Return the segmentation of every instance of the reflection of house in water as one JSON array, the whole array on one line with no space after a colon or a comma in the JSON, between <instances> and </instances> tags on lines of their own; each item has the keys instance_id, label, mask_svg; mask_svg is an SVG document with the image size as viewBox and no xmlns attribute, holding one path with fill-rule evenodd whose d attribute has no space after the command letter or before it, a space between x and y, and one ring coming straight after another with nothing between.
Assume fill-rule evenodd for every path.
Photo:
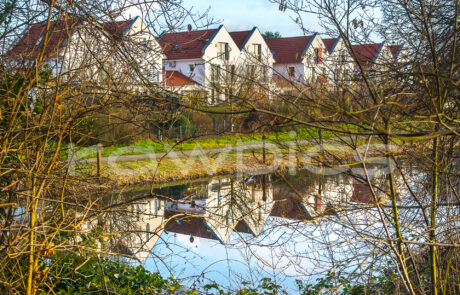
<instances>
[{"instance_id":1,"label":"reflection of house in water","mask_svg":"<svg viewBox=\"0 0 460 295\"><path fill-rule=\"evenodd\" d=\"M152 248L153 248L163 231L163 226L165 210L165 201L161 199L149 197L138 201L133 202L121 209L110 213L112 217L109 223L110 232L117 233L113 238L112 244L122 253L136 257L139 261L144 262L147 258Z\"/></svg>"},{"instance_id":2,"label":"reflection of house in water","mask_svg":"<svg viewBox=\"0 0 460 295\"><path fill-rule=\"evenodd\" d=\"M271 216L277 216L290 219L301 220L313 219L319 216L328 215L333 215L340 216L343 211L350 205L354 207L359 204L375 204L375 200L369 186L365 180L365 173L360 169L355 169L353 177L345 173L327 176L325 175L313 174L307 171L297 171L297 175L284 175L285 179L275 186L274 199L276 203ZM367 165L368 173L374 192L377 197L377 201L381 201L388 198L388 181L384 165ZM402 198L408 192L407 188L404 184L401 173L393 173L396 193L398 199Z\"/></svg>"},{"instance_id":3,"label":"reflection of house in water","mask_svg":"<svg viewBox=\"0 0 460 295\"><path fill-rule=\"evenodd\" d=\"M354 178L346 174L324 176L310 173L306 171L298 171L297 175L284 175L283 179L272 180L268 175L253 176L242 180L227 178L215 179L208 181L156 189L155 193L166 197L169 199L149 198L130 203L124 210L112 212L114 219L110 224L111 232L119 232L113 244L123 253L133 255L142 262L147 258L149 253L164 230L170 233L188 235L192 244L195 237L217 240L226 244L232 232L244 233L259 236L269 216L301 221L314 219L325 215L340 216L348 206L356 207L359 203L372 204L373 198L368 187L359 176ZM386 175L376 175L371 182L376 185L375 190L379 192L379 196L385 195ZM404 193L400 175L394 178L399 191Z\"/></svg>"},{"instance_id":4,"label":"reflection of house in water","mask_svg":"<svg viewBox=\"0 0 460 295\"><path fill-rule=\"evenodd\" d=\"M167 203L167 209L172 212L167 212L167 216L171 216L178 213L181 217L170 221L166 226L166 230L172 232L188 234L206 238L214 238L225 244L233 231L244 232L250 233L256 236L260 234L265 223L271 212L273 205L273 190L270 181L270 176L264 176L252 176L241 181L236 181L229 178L211 180L209 183L204 183L184 193L182 197L176 200Z\"/></svg>"},{"instance_id":5,"label":"reflection of house in water","mask_svg":"<svg viewBox=\"0 0 460 295\"><path fill-rule=\"evenodd\" d=\"M310 173L306 171L299 171L297 175L292 176L286 175L285 178L287 183L283 182L275 188L275 197L276 205L271 215L298 220L306 220L327 214L332 214L336 215L339 210L349 199L352 194L353 188L351 179L344 174L340 174L332 176L324 176Z\"/></svg>"},{"instance_id":6,"label":"reflection of house in water","mask_svg":"<svg viewBox=\"0 0 460 295\"><path fill-rule=\"evenodd\" d=\"M370 182L372 186L372 190L368 182L362 181L353 181L353 192L352 196L350 200L352 202L366 204L374 204L390 199L390 189L388 179L386 175L380 175L377 177L370 177ZM401 173L393 173L393 182L395 190L396 199L399 201L404 198L404 197L409 191L402 177Z\"/></svg>"}]
</instances>

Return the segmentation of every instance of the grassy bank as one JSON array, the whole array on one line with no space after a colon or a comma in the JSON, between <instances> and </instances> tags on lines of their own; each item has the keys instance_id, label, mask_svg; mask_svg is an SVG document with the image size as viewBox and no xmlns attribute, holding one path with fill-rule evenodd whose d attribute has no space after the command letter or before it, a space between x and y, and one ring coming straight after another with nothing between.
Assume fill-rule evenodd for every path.
<instances>
[{"instance_id":1,"label":"grassy bank","mask_svg":"<svg viewBox=\"0 0 460 295\"><path fill-rule=\"evenodd\" d=\"M204 150L208 149L223 148L229 146L239 146L255 144L262 142L263 133L244 134L236 133L235 134L225 135L208 138L192 138L180 140L171 140L160 142L149 140L141 140L129 145L124 145L104 146L102 152L102 156L105 157L112 155L131 155L166 152L171 150L176 151L188 151L199 147ZM319 137L317 128L308 128L306 129L300 129L296 131L270 132L265 134L267 142L284 142L314 139ZM78 158L92 158L96 157L96 147L87 148L83 147L77 147ZM327 131L322 131L323 138L326 139L335 137L334 133Z\"/></svg>"},{"instance_id":2,"label":"grassy bank","mask_svg":"<svg viewBox=\"0 0 460 295\"><path fill-rule=\"evenodd\" d=\"M102 162L101 176L104 182L120 185L128 185L144 183L152 183L159 184L180 181L184 181L221 175L233 175L238 173L251 174L267 173L279 168L284 169L288 167L299 167L308 164L317 164L326 158L331 159L326 153L320 154L318 149L313 149L306 157L303 153L311 148L314 144L303 144L298 150L278 149L276 156L268 150L266 154L266 160L264 165L262 149L246 150L239 154L234 151L223 153L212 153L202 157L181 156L177 158L166 156L160 159L133 159L110 163L106 161ZM76 173L85 178L93 180L96 176L96 162L80 162L75 169ZM360 163L354 158L352 149L345 147L341 150L329 150L335 157L340 156L344 163L336 163L343 166L346 162L356 166ZM374 155L382 157L382 153L378 153ZM368 159L374 154L369 152Z\"/></svg>"}]
</instances>

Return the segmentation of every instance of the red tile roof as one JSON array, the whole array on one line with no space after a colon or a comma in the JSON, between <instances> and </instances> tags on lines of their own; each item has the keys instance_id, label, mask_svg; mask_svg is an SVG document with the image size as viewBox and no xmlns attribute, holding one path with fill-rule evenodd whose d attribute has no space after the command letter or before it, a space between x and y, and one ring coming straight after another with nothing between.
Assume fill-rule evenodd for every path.
<instances>
[{"instance_id":1,"label":"red tile roof","mask_svg":"<svg viewBox=\"0 0 460 295\"><path fill-rule=\"evenodd\" d=\"M294 63L298 63L302 62L302 55L307 46L314 35L313 36L309 36L295 37L285 38L267 39L266 42L269 47L272 51L274 56L275 62L279 64Z\"/></svg>"},{"instance_id":2,"label":"red tile roof","mask_svg":"<svg viewBox=\"0 0 460 295\"><path fill-rule=\"evenodd\" d=\"M43 42L42 37L44 37L47 30L48 21L31 25L15 43L12 47L6 54L7 57L25 57L36 56L42 51ZM66 20L50 21L48 32L49 32L48 39L44 53L47 56L53 54L65 44L65 42L80 22L76 19L70 19Z\"/></svg>"},{"instance_id":3,"label":"red tile roof","mask_svg":"<svg viewBox=\"0 0 460 295\"><path fill-rule=\"evenodd\" d=\"M77 29L82 22L75 18L64 20L51 21L49 24L49 29L47 29L48 22L37 23L30 26L20 38L16 41L12 47L6 54L7 57L34 57L41 53L43 41L40 39L45 36L45 35L48 30L48 41L45 50L44 55L49 56L57 53L57 51L66 45L66 41L75 29ZM106 28L109 33L113 33L116 37L120 37L134 20L125 20L127 21L112 22L103 24L103 27Z\"/></svg>"},{"instance_id":4,"label":"red tile roof","mask_svg":"<svg viewBox=\"0 0 460 295\"><path fill-rule=\"evenodd\" d=\"M353 45L352 48L356 55L357 59L357 61L363 65L371 65L374 61L378 55L380 49L382 45L382 43L375 43L375 44Z\"/></svg>"},{"instance_id":5,"label":"red tile roof","mask_svg":"<svg viewBox=\"0 0 460 295\"><path fill-rule=\"evenodd\" d=\"M131 20L130 18L130 20L114 22L108 22L103 24L104 29L108 32L112 34L116 37L120 37L124 34L125 30L129 28L131 24L135 21L135 19Z\"/></svg>"},{"instance_id":6,"label":"red tile roof","mask_svg":"<svg viewBox=\"0 0 460 295\"><path fill-rule=\"evenodd\" d=\"M391 45L393 46L389 46L389 48L393 57L396 58L397 58L397 54L398 54L402 46L400 45Z\"/></svg>"},{"instance_id":7,"label":"red tile roof","mask_svg":"<svg viewBox=\"0 0 460 295\"><path fill-rule=\"evenodd\" d=\"M338 39L339 38L331 38L327 39L322 39L322 40L326 47L329 53L330 53L333 48L334 45Z\"/></svg>"},{"instance_id":8,"label":"red tile roof","mask_svg":"<svg viewBox=\"0 0 460 295\"><path fill-rule=\"evenodd\" d=\"M211 29L209 30L200 30L187 32L171 33L165 33L161 38L159 42L164 52L168 59L178 59L197 58L201 58L203 54L202 51L205 45L207 45L210 39L211 39L218 29Z\"/></svg>"},{"instance_id":9,"label":"red tile roof","mask_svg":"<svg viewBox=\"0 0 460 295\"><path fill-rule=\"evenodd\" d=\"M252 30L248 31L244 31L232 32L229 33L234 41L240 49L241 50L244 44L244 43L252 31Z\"/></svg>"},{"instance_id":10,"label":"red tile roof","mask_svg":"<svg viewBox=\"0 0 460 295\"><path fill-rule=\"evenodd\" d=\"M194 85L198 85L196 82L187 77L181 73L177 71L165 71L165 76L164 78L167 86L173 87L177 86Z\"/></svg>"}]
</instances>

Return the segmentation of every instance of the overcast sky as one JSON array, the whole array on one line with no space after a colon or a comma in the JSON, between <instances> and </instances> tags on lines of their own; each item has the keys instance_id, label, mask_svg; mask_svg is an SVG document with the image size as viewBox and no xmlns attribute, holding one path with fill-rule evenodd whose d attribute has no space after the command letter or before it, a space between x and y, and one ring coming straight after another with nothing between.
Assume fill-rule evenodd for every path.
<instances>
[{"instance_id":1,"label":"overcast sky","mask_svg":"<svg viewBox=\"0 0 460 295\"><path fill-rule=\"evenodd\" d=\"M294 15L290 11L283 12L279 11L277 4L272 3L268 0L183 0L184 7L194 7L196 11L204 12L209 7L211 8L209 15L217 21L221 21L229 31L244 30L248 30L256 26L263 32L268 31L277 31L281 33L283 37L296 36L303 35L297 24L289 17ZM316 31L320 30L317 19L312 16L303 20L310 30Z\"/></svg>"}]
</instances>

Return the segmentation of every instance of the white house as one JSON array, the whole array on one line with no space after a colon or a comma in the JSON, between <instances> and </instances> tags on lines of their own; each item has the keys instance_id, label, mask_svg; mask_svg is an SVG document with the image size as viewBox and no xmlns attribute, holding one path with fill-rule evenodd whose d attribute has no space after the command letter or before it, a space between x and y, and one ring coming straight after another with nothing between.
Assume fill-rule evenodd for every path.
<instances>
[{"instance_id":1,"label":"white house","mask_svg":"<svg viewBox=\"0 0 460 295\"><path fill-rule=\"evenodd\" d=\"M328 81L332 84L336 85L341 82L349 82L354 69L354 63L352 58L342 37L338 36L337 38L322 39L326 47L328 52L327 56L325 60L325 65L327 69L328 77Z\"/></svg>"},{"instance_id":2,"label":"white house","mask_svg":"<svg viewBox=\"0 0 460 295\"><path fill-rule=\"evenodd\" d=\"M225 85L234 74L240 57L240 50L225 27L222 25L216 29L191 31L175 33L166 33L160 36L159 40L165 54L164 67L166 71L176 71L201 86L201 95L205 95L209 97L209 103L213 103L217 101L226 99L225 93L219 93L219 85ZM169 86L175 89L181 90L179 86Z\"/></svg>"},{"instance_id":3,"label":"white house","mask_svg":"<svg viewBox=\"0 0 460 295\"><path fill-rule=\"evenodd\" d=\"M352 52L349 53L354 57L355 63L355 75L358 76L362 75L358 63L364 71L368 74L373 76L385 74L388 67L394 64L395 60L389 46L384 42L380 43L352 45Z\"/></svg>"},{"instance_id":4,"label":"white house","mask_svg":"<svg viewBox=\"0 0 460 295\"><path fill-rule=\"evenodd\" d=\"M249 80L268 84L271 79L274 60L273 55L265 40L257 27L255 27L249 31L244 31L230 32L230 35L238 46L241 52L239 65L240 69L239 74L243 78L248 78Z\"/></svg>"},{"instance_id":5,"label":"white house","mask_svg":"<svg viewBox=\"0 0 460 295\"><path fill-rule=\"evenodd\" d=\"M324 64L324 59L327 54L327 49L318 33L316 33L311 36L307 36L283 38L269 39L266 41L273 54L275 60L274 67L274 74L290 81L302 83L311 83L325 79L327 75L327 70Z\"/></svg>"},{"instance_id":6,"label":"white house","mask_svg":"<svg viewBox=\"0 0 460 295\"><path fill-rule=\"evenodd\" d=\"M150 85L154 83L159 83L162 79L162 60L164 56L158 43L140 18L136 17L134 19L110 22L102 22L98 23L81 21L77 18L62 20L51 21L47 30L48 23L44 22L32 24L10 48L5 57L17 67L26 66L38 60L43 53L42 65L47 64L54 74L62 73L62 80L103 82L108 75L119 83L127 83L131 88L136 90L138 85Z\"/></svg>"}]
</instances>

